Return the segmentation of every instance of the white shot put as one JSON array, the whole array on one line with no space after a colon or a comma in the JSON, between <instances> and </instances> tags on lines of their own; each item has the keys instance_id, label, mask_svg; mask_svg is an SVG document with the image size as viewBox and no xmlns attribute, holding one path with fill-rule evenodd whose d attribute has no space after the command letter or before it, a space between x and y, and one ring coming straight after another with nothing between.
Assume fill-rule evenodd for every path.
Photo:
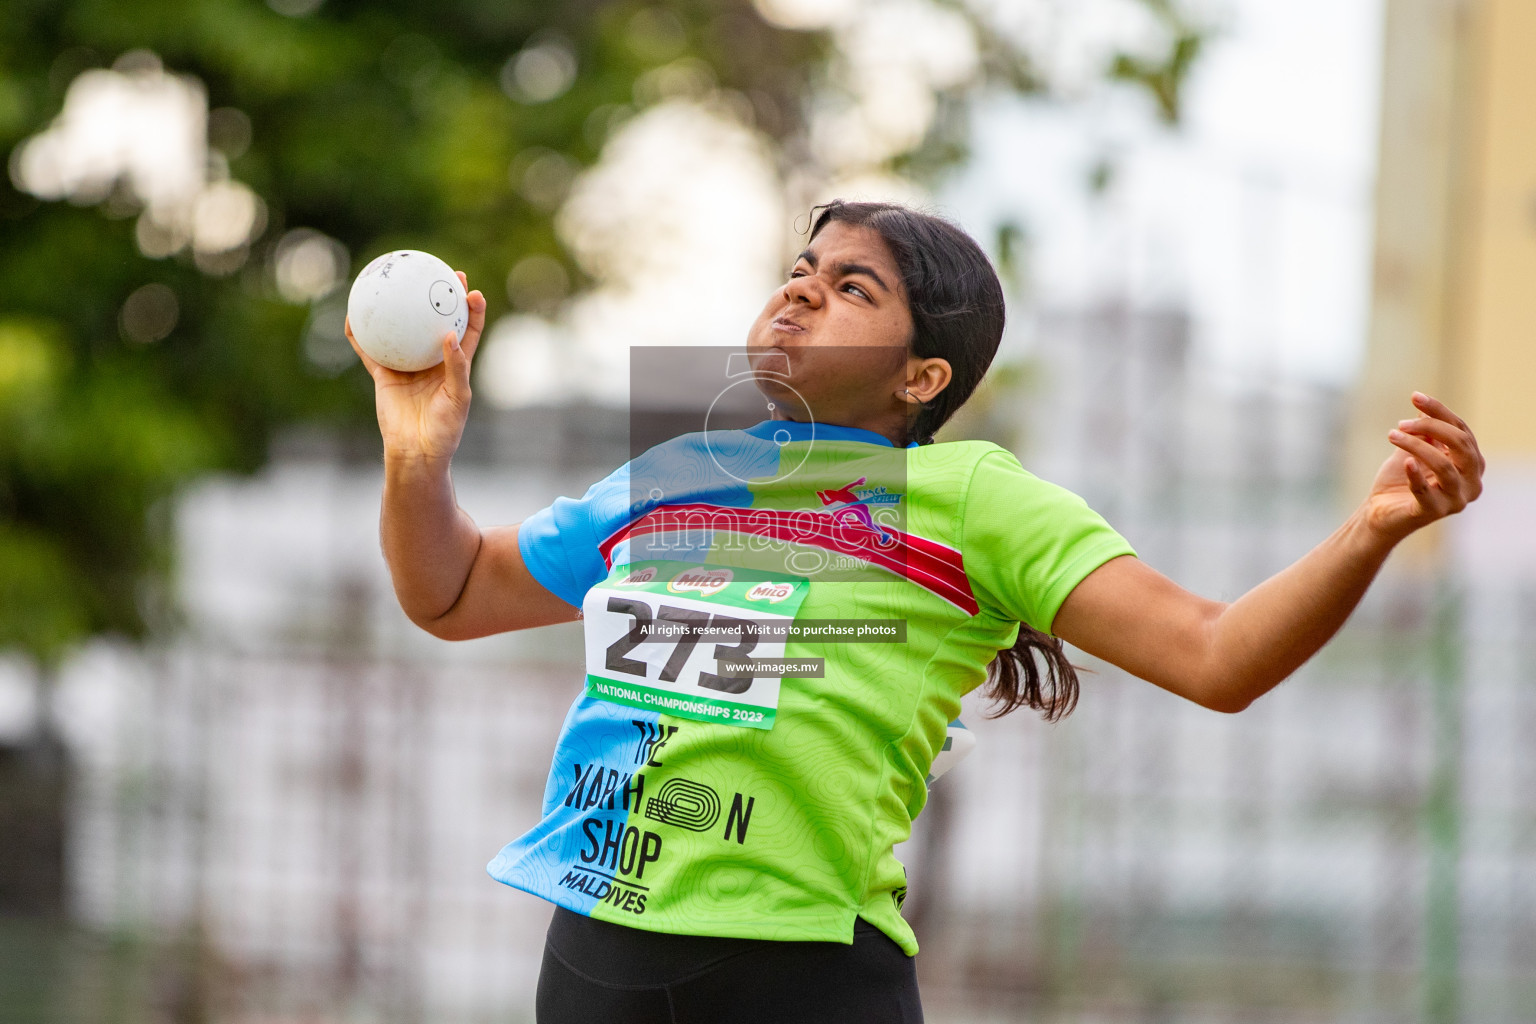
<instances>
[{"instance_id":1,"label":"white shot put","mask_svg":"<svg viewBox=\"0 0 1536 1024\"><path fill-rule=\"evenodd\" d=\"M436 366L443 358L441 344L447 331L453 330L461 341L467 328L468 306L462 283L447 263L426 252L400 249L377 257L360 272L350 290L347 313L353 335L364 352L381 365L398 371L413 372Z\"/></svg>"}]
</instances>

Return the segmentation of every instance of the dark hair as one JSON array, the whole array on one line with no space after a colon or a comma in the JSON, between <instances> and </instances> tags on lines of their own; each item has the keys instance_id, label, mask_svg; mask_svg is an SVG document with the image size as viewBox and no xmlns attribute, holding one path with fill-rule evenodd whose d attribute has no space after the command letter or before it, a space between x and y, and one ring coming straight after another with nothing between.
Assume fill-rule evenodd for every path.
<instances>
[{"instance_id":1,"label":"dark hair","mask_svg":"<svg viewBox=\"0 0 1536 1024\"><path fill-rule=\"evenodd\" d=\"M981 247L963 230L943 219L895 204L833 201L812 210L811 239L833 221L869 228L879 234L889 249L901 275L913 323L910 351L919 358L943 358L951 365L952 377L948 386L918 412L908 433L922 444L932 443L936 432L971 397L996 355L1005 323L1004 294L996 273ZM1021 622L1017 641L992 662L987 696L998 703L990 717L998 717L1024 705L1037 710L1050 722L1062 718L1076 706L1079 690L1076 671L1066 657L1060 640ZM1044 673L1035 655L1044 660Z\"/></svg>"},{"instance_id":2,"label":"dark hair","mask_svg":"<svg viewBox=\"0 0 1536 1024\"><path fill-rule=\"evenodd\" d=\"M995 271L981 247L961 229L943 219L894 204L834 201L814 209L810 238L814 239L828 223L839 222L870 228L879 234L889 248L903 280L913 324L909 348L918 358L944 358L952 368L950 384L920 411L909 427L910 436L923 444L932 443L934 434L970 397L990 366L1001 340L1005 319L1004 295Z\"/></svg>"}]
</instances>

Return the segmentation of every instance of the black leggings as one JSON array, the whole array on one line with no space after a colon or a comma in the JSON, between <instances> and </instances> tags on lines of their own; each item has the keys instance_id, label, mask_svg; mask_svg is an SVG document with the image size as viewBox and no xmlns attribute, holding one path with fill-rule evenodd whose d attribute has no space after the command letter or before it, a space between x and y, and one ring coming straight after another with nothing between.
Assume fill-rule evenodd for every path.
<instances>
[{"instance_id":1,"label":"black leggings","mask_svg":"<svg viewBox=\"0 0 1536 1024\"><path fill-rule=\"evenodd\" d=\"M922 1024L914 961L892 940L866 921L857 921L852 946L833 942L756 940L677 935L645 931L599 921L557 907L548 932L537 995L537 1024L890 1024Z\"/></svg>"}]
</instances>

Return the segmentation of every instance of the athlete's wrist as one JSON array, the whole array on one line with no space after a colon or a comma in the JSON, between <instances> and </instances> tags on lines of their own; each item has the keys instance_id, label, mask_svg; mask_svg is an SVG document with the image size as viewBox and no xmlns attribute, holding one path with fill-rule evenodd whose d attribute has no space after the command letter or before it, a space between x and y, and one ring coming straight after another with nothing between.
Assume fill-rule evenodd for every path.
<instances>
[{"instance_id":1,"label":"athlete's wrist","mask_svg":"<svg viewBox=\"0 0 1536 1024\"><path fill-rule=\"evenodd\" d=\"M423 485L438 486L448 482L451 477L451 455L439 455L414 449L394 449L386 447L384 453L385 487L391 489Z\"/></svg>"},{"instance_id":2,"label":"athlete's wrist","mask_svg":"<svg viewBox=\"0 0 1536 1024\"><path fill-rule=\"evenodd\" d=\"M451 464L453 452L444 453L405 446L395 446L387 443L384 447L384 462L386 469L394 469L415 472L423 471L432 472L446 471Z\"/></svg>"},{"instance_id":3,"label":"athlete's wrist","mask_svg":"<svg viewBox=\"0 0 1536 1024\"><path fill-rule=\"evenodd\" d=\"M1341 528L1352 544L1372 558L1385 559L1393 548L1418 528L1420 524L1412 523L1394 522L1376 512L1368 500L1358 507Z\"/></svg>"}]
</instances>

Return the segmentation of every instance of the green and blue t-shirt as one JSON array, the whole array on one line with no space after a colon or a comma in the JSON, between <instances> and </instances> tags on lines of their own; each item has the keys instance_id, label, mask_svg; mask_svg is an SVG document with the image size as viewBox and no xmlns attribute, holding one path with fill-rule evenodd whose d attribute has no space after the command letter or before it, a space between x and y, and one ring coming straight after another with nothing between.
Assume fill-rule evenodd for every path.
<instances>
[{"instance_id":1,"label":"green and blue t-shirt","mask_svg":"<svg viewBox=\"0 0 1536 1024\"><path fill-rule=\"evenodd\" d=\"M546 588L584 611L588 684L568 713L556 748L539 825L503 849L487 868L494 878L584 915L661 932L787 940L851 941L856 917L871 921L912 954L917 942L899 912L907 882L892 847L907 838L927 795L925 777L965 694L984 681L989 663L1015 641L1020 621L1047 632L1067 594L1098 566L1132 548L1077 496L1026 473L1008 451L987 442L961 442L897 448L872 431L769 420L751 428L684 435L647 451L576 499L561 498L519 526L519 546L530 572Z\"/></svg>"}]
</instances>

